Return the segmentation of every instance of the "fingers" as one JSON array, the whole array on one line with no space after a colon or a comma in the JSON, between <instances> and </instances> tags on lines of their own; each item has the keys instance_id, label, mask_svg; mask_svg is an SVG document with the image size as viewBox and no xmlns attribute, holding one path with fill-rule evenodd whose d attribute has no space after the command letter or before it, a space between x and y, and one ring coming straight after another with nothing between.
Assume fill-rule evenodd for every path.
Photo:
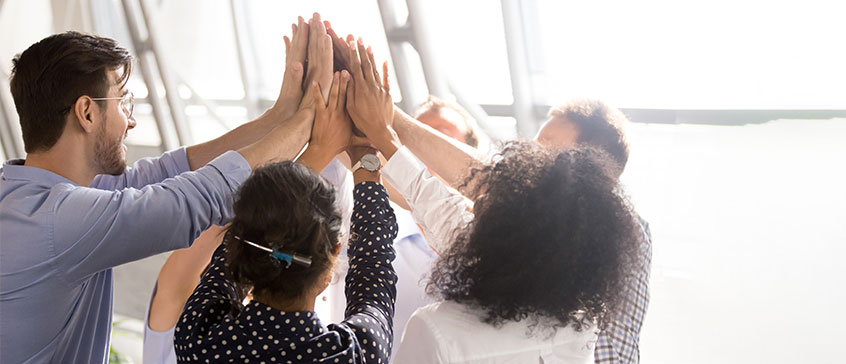
<instances>
[{"instance_id":1,"label":"fingers","mask_svg":"<svg viewBox=\"0 0 846 364\"><path fill-rule=\"evenodd\" d=\"M288 82L292 82L292 84L296 84L296 88L300 89L302 81L303 73L303 67L302 63L294 61L294 62L287 66L283 74L283 86Z\"/></svg>"},{"instance_id":2,"label":"fingers","mask_svg":"<svg viewBox=\"0 0 846 364\"><path fill-rule=\"evenodd\" d=\"M350 78L349 74L346 70L340 71L340 83L338 89L339 90L337 103L336 106L337 109L342 110L344 109L346 101L346 97Z\"/></svg>"},{"instance_id":3,"label":"fingers","mask_svg":"<svg viewBox=\"0 0 846 364\"><path fill-rule=\"evenodd\" d=\"M317 41L322 35L326 34L326 29L320 17L319 13L315 12L312 19L309 21L309 25L311 33L310 41Z\"/></svg>"},{"instance_id":4,"label":"fingers","mask_svg":"<svg viewBox=\"0 0 846 364\"><path fill-rule=\"evenodd\" d=\"M308 108L314 108L316 113L322 113L325 109L319 85L316 81L312 81L310 85L308 86L307 91L303 99L302 106Z\"/></svg>"},{"instance_id":5,"label":"fingers","mask_svg":"<svg viewBox=\"0 0 846 364\"><path fill-rule=\"evenodd\" d=\"M286 36L283 36L283 38L285 45L285 51L287 55L290 51L290 47L291 43L290 39Z\"/></svg>"},{"instance_id":6,"label":"fingers","mask_svg":"<svg viewBox=\"0 0 846 364\"><path fill-rule=\"evenodd\" d=\"M329 109L336 109L338 103L340 88L339 90L340 84L340 73L335 71L333 78L328 100L328 105L327 105Z\"/></svg>"},{"instance_id":7,"label":"fingers","mask_svg":"<svg viewBox=\"0 0 846 364\"><path fill-rule=\"evenodd\" d=\"M374 84L378 84L381 80L381 78L379 75L378 68L377 68L372 49L372 47L368 46L366 50L367 52L369 62L370 62L373 75Z\"/></svg>"},{"instance_id":8,"label":"fingers","mask_svg":"<svg viewBox=\"0 0 846 364\"><path fill-rule=\"evenodd\" d=\"M363 42L363 40L360 36L357 43L357 49L358 55L360 59L362 72L365 80L368 81L373 81L373 75L372 66L368 57Z\"/></svg>"},{"instance_id":9,"label":"fingers","mask_svg":"<svg viewBox=\"0 0 846 364\"><path fill-rule=\"evenodd\" d=\"M309 31L309 27L305 21L302 17L298 17L298 21L297 25L293 27L295 31L294 36L294 40L300 43L307 43L308 36L310 32Z\"/></svg>"},{"instance_id":10,"label":"fingers","mask_svg":"<svg viewBox=\"0 0 846 364\"><path fill-rule=\"evenodd\" d=\"M355 41L350 39L349 43L349 56L350 68L354 79L360 82L365 82L364 76L362 71L362 67L358 51L358 49L353 42Z\"/></svg>"},{"instance_id":11,"label":"fingers","mask_svg":"<svg viewBox=\"0 0 846 364\"><path fill-rule=\"evenodd\" d=\"M388 92L390 91L390 86L388 76L388 65L387 61L385 61L382 67L383 71L382 75L383 79L382 80L382 86L385 91Z\"/></svg>"}]
</instances>

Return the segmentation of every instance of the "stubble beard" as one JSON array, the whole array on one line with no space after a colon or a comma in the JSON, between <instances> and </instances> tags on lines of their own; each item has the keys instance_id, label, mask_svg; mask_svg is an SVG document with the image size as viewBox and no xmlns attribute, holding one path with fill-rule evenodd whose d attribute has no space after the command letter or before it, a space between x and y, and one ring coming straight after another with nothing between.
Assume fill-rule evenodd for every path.
<instances>
[{"instance_id":1,"label":"stubble beard","mask_svg":"<svg viewBox=\"0 0 846 364\"><path fill-rule=\"evenodd\" d=\"M113 141L107 141L105 122L102 127L98 130L94 152L95 164L98 170L98 174L120 175L126 171L126 163L125 159L121 157L123 137Z\"/></svg>"}]
</instances>

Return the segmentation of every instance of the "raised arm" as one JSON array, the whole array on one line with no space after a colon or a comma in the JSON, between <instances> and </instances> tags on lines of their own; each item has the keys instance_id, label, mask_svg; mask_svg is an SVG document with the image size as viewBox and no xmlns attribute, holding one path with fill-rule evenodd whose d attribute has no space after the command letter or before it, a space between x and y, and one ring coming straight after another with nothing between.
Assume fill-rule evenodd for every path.
<instances>
[{"instance_id":1,"label":"raised arm","mask_svg":"<svg viewBox=\"0 0 846 364\"><path fill-rule=\"evenodd\" d=\"M464 190L460 189L470 170L481 166L483 157L478 150L447 136L436 130L422 123L395 107L393 115L393 127L403 144L428 167L442 178L452 187L457 189L466 194Z\"/></svg>"},{"instance_id":2,"label":"raised arm","mask_svg":"<svg viewBox=\"0 0 846 364\"><path fill-rule=\"evenodd\" d=\"M396 274L392 265L396 255L392 245L397 233L397 226L395 216L389 204L387 193L383 186L374 180L378 180L378 171L374 173L364 170L355 174L356 183L350 242L348 253L350 269L347 274L345 292L347 303L344 321L338 325L351 329L360 344L361 354L367 362L388 362L394 335L392 326L396 293Z\"/></svg>"},{"instance_id":3,"label":"raised arm","mask_svg":"<svg viewBox=\"0 0 846 364\"><path fill-rule=\"evenodd\" d=\"M415 219L427 233L427 241L437 251L442 251L451 240L452 233L457 227L473 219L469 201L459 194L451 191L430 173L405 147L391 125L395 112L392 106L387 78L383 77L380 84L378 74L375 70L372 52L364 48L360 40L357 47L352 46L350 59L354 84L352 96L348 95L347 105L354 122L373 144L388 160L384 170L389 181L403 196L408 201ZM383 63L383 73L387 74L387 66Z\"/></svg>"},{"instance_id":4,"label":"raised arm","mask_svg":"<svg viewBox=\"0 0 846 364\"><path fill-rule=\"evenodd\" d=\"M220 245L225 228L218 226L213 226L202 233L189 248L173 251L161 269L156 282L156 289L150 307L148 317L148 327L154 331L163 332L173 329L188 299L196 287L216 248Z\"/></svg>"},{"instance_id":5,"label":"raised arm","mask_svg":"<svg viewBox=\"0 0 846 364\"><path fill-rule=\"evenodd\" d=\"M215 348L219 339L225 344L227 337L223 338L216 334L219 326L232 324L233 316L228 314L239 309L241 304L238 289L227 276L225 268L225 261L226 249L225 244L220 244L216 249L213 255L208 269L202 276L199 283L189 298L182 315L182 319L178 321L174 336L174 344L177 355L184 355L193 353L192 346L202 342L207 346ZM197 317L205 317L201 320Z\"/></svg>"}]
</instances>

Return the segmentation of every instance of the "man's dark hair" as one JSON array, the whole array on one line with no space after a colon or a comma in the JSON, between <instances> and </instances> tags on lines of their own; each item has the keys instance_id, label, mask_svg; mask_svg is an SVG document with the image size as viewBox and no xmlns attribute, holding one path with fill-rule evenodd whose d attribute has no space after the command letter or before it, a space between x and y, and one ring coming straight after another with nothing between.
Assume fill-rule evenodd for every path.
<instances>
[{"instance_id":1,"label":"man's dark hair","mask_svg":"<svg viewBox=\"0 0 846 364\"><path fill-rule=\"evenodd\" d=\"M26 153L30 153L48 150L57 142L65 127L66 115L80 96L87 95L94 97L105 97L110 87L107 71L123 68L124 71L117 82L123 86L131 73L132 57L127 50L119 46L116 41L108 38L68 31L64 33L52 35L34 44L13 59L10 86L20 120Z\"/></svg>"},{"instance_id":2,"label":"man's dark hair","mask_svg":"<svg viewBox=\"0 0 846 364\"><path fill-rule=\"evenodd\" d=\"M629 147L623 129L628 119L621 111L598 100L586 100L582 99L572 101L550 110L548 114L549 119L563 118L575 124L579 130L577 143L597 148L609 154L617 164L617 175L621 174L627 162L629 155Z\"/></svg>"},{"instance_id":3,"label":"man's dark hair","mask_svg":"<svg viewBox=\"0 0 846 364\"><path fill-rule=\"evenodd\" d=\"M224 240L227 251L227 272L243 293L252 288L254 297L280 302L288 302L301 297L308 292L331 266L333 256L338 243L342 217L335 207L335 192L332 185L306 167L298 163L286 161L273 163L257 168L238 190L233 208L235 214ZM295 253L311 257L311 264L308 268L297 264L286 265L274 260L270 253L244 243L239 237L287 254Z\"/></svg>"},{"instance_id":4,"label":"man's dark hair","mask_svg":"<svg viewBox=\"0 0 846 364\"><path fill-rule=\"evenodd\" d=\"M468 131L464 134L465 143L470 146L478 148L479 138L476 131L477 127L475 119L470 115L468 111L458 104L454 102L449 102L432 95L430 95L426 101L422 103L415 112L414 117L417 118L423 114L429 112L439 114L442 109L448 109L457 112L462 118Z\"/></svg>"},{"instance_id":5,"label":"man's dark hair","mask_svg":"<svg viewBox=\"0 0 846 364\"><path fill-rule=\"evenodd\" d=\"M456 232L452 243L436 263L428 288L430 294L483 309L485 322L493 325L528 319L531 327L550 328L571 325L577 330L596 324L602 329L610 322L626 294L629 273L642 264L638 254L641 243L640 228L631 207L610 170L607 154L594 148L577 148L556 152L531 142L515 141L507 143L491 164L473 170L467 181L474 180L470 195L475 197L475 216L471 223Z\"/></svg>"}]
</instances>

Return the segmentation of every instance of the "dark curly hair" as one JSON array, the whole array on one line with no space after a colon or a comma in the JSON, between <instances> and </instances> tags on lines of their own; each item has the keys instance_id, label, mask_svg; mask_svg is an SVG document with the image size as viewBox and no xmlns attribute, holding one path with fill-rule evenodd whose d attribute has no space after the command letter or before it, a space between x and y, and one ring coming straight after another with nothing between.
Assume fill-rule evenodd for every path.
<instances>
[{"instance_id":1,"label":"dark curly hair","mask_svg":"<svg viewBox=\"0 0 846 364\"><path fill-rule=\"evenodd\" d=\"M278 302L287 302L301 297L308 292L331 267L341 228L341 215L336 209L334 187L321 177L299 163L287 161L271 163L257 168L238 190L234 204L234 217L224 239L227 248L226 265L227 272L240 289L243 296L251 287L253 297ZM311 256L312 262L310 267L293 264L286 268L285 264L277 264L269 253L242 242L236 236L283 252Z\"/></svg>"},{"instance_id":2,"label":"dark curly hair","mask_svg":"<svg viewBox=\"0 0 846 364\"><path fill-rule=\"evenodd\" d=\"M601 328L605 327L625 297L628 273L636 269L641 235L636 217L610 169L612 162L604 152L591 148L578 148L556 153L531 142L508 142L491 163L472 172L466 181L475 181L470 193L475 199L475 218L471 223L455 232L453 242L436 263L428 288L429 293L444 299L482 308L486 313L485 322L493 325L529 319L531 328L554 328L573 324L577 330L596 324Z\"/></svg>"}]
</instances>

